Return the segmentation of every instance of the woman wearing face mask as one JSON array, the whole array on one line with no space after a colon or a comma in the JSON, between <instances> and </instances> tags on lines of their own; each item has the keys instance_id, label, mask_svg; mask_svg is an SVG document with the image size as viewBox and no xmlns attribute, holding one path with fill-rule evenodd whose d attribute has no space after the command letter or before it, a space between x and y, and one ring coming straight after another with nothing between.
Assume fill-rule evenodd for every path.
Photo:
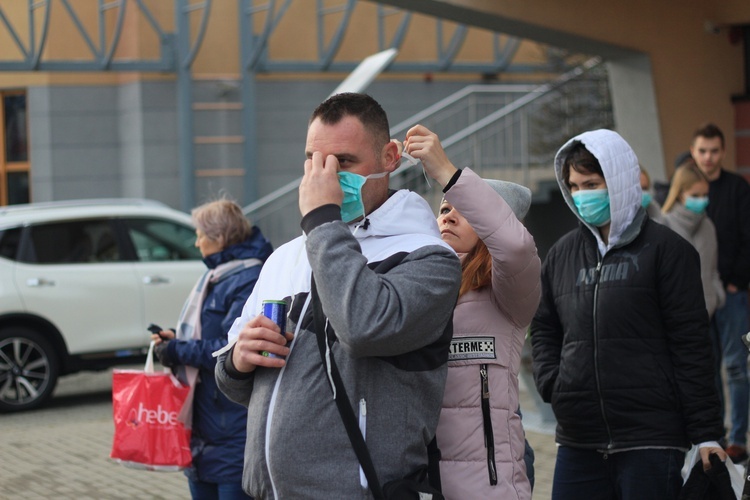
<instances>
[{"instance_id":1,"label":"woman wearing face mask","mask_svg":"<svg viewBox=\"0 0 750 500\"><path fill-rule=\"evenodd\" d=\"M663 215L662 223L669 227L691 243L699 253L701 264L701 274L704 296L709 316L712 316L715 310L723 305L725 298L725 293L718 271L718 246L715 227L705 213L708 202L709 183L703 172L691 161L677 169L674 174L670 189L662 209Z\"/></svg>"},{"instance_id":2,"label":"woman wearing face mask","mask_svg":"<svg viewBox=\"0 0 750 500\"><path fill-rule=\"evenodd\" d=\"M661 210L657 202L653 199L653 195L651 191L651 181L648 172L641 166L639 166L640 170L640 184L642 192L642 201L641 205L645 208L649 217L657 221L661 221Z\"/></svg>"},{"instance_id":3,"label":"woman wearing face mask","mask_svg":"<svg viewBox=\"0 0 750 500\"><path fill-rule=\"evenodd\" d=\"M726 454L716 441L723 435L719 401L710 352L709 320L702 291L699 256L690 244L667 227L650 219L642 206L638 161L631 147L616 133L609 130L594 130L571 138L556 154L554 169L564 199L581 224L565 235L548 252L542 270L542 297L531 327L534 379L541 398L551 404L557 420L556 441L558 445L552 492L552 500L582 499L655 500L677 499L682 486L681 469L690 445L698 446L704 469L711 468L709 454L726 461Z\"/></svg>"},{"instance_id":4,"label":"woman wearing face mask","mask_svg":"<svg viewBox=\"0 0 750 500\"><path fill-rule=\"evenodd\" d=\"M453 333L444 398L436 435L441 454L440 469L443 493L447 499L483 498L531 499L531 492L524 456L524 432L519 414L518 377L522 349L528 326L539 302L541 265L533 238L521 222L531 204L531 193L527 188L513 183L482 179L469 169L458 170L446 156L436 135L418 124L407 132L405 151L421 161L428 175L444 186L444 196L437 219L442 238L459 254L462 264L462 282L453 319Z\"/></svg>"}]
</instances>

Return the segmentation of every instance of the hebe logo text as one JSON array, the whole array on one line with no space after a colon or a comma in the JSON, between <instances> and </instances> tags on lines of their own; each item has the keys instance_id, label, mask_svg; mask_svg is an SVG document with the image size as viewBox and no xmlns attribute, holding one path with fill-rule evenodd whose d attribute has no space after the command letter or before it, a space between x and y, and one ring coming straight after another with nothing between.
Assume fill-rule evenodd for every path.
<instances>
[{"instance_id":1,"label":"hebe logo text","mask_svg":"<svg viewBox=\"0 0 750 500\"><path fill-rule=\"evenodd\" d=\"M177 425L178 421L178 413L175 411L169 412L163 409L161 405L157 406L156 410L145 408L142 402L140 402L138 410L138 420L150 424Z\"/></svg>"}]
</instances>

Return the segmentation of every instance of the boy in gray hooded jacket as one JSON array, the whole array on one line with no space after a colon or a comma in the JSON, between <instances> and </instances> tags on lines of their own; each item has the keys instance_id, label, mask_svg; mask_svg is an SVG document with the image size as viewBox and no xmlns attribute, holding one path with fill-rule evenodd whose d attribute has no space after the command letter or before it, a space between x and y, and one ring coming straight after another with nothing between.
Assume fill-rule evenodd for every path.
<instances>
[{"instance_id":1,"label":"boy in gray hooded jacket","mask_svg":"<svg viewBox=\"0 0 750 500\"><path fill-rule=\"evenodd\" d=\"M373 98L360 94L339 94L322 103L313 113L307 134L305 172L299 193L304 235L279 248L268 260L242 314L229 333L230 340L237 339L231 350L221 356L216 368L217 383L229 398L248 406L248 429L243 486L247 493L260 498L371 498L371 494L337 409L327 363L322 362L312 318L311 274L314 278L329 337L327 358L334 357L381 483L405 477L427 464L427 445L434 436L443 395L451 333L449 324L461 280L458 256L442 241L428 203L409 191L388 191L388 176L399 164L398 146L390 140L386 114ZM284 299L289 304L285 337L271 320L260 315L262 301ZM263 351L282 357L262 356Z\"/></svg>"}]
</instances>

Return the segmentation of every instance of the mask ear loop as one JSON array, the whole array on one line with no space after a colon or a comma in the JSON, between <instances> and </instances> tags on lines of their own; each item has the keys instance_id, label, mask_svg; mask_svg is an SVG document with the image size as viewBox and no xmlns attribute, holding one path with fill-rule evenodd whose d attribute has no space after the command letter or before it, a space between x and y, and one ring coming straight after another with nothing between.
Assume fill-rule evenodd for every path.
<instances>
[{"instance_id":1,"label":"mask ear loop","mask_svg":"<svg viewBox=\"0 0 750 500\"><path fill-rule=\"evenodd\" d=\"M401 154L402 160L401 167L417 166L416 165L422 162L418 159L403 151ZM428 189L431 188L431 184L423 164L422 165L422 170Z\"/></svg>"}]
</instances>

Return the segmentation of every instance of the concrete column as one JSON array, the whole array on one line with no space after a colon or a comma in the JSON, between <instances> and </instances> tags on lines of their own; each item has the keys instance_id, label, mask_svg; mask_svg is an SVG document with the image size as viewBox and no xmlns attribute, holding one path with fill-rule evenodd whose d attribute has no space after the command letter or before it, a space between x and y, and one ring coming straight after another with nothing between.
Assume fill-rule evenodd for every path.
<instances>
[{"instance_id":1,"label":"concrete column","mask_svg":"<svg viewBox=\"0 0 750 500\"><path fill-rule=\"evenodd\" d=\"M667 180L659 117L649 56L643 54L611 59L607 63L616 131L629 143L634 150L642 166L649 174L653 182Z\"/></svg>"}]
</instances>

